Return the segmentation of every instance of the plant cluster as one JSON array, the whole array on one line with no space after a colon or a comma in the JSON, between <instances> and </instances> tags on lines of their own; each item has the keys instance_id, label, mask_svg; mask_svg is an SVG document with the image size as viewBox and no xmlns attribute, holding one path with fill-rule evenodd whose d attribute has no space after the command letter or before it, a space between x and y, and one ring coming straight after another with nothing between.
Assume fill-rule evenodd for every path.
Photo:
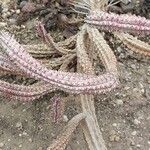
<instances>
[{"instance_id":1,"label":"plant cluster","mask_svg":"<svg viewBox=\"0 0 150 150\"><path fill-rule=\"evenodd\" d=\"M110 32L123 43L126 47L135 52L146 56L150 56L150 45L137 39L134 35L150 35L150 21L143 17L132 15L123 14L121 15L107 12L107 0L89 0L77 1L69 0L68 4L74 6L74 10L77 12L86 14L86 18L84 19L84 23L80 30L76 35L58 43L55 43L51 35L47 33L42 23L37 24L37 33L42 39L44 44L32 45L20 45L9 33L2 31L0 33L0 41L2 48L0 52L0 70L2 74L6 74L10 73L32 78L33 78L39 81L37 83L27 86L10 83L0 80L1 84L0 89L1 94L9 97L15 99L26 101L34 100L39 98L47 93L60 90L74 95L81 108L80 113L72 118L68 123L63 132L48 148L48 150L64 150L72 134L79 124L81 128L82 128L90 150L107 150L106 146L101 134L95 112L94 101L94 95L104 93L111 91L119 86L119 73L117 67L117 61L113 52L104 37L105 31ZM97 75L96 76L94 62L96 61L101 62L105 69L101 74ZM58 109L56 108L54 105L55 119L57 120ZM57 96L54 100L55 104L61 101ZM44 59L48 56L53 56L51 60ZM38 58L43 58L41 63ZM54 70L56 67L58 70Z\"/></svg>"}]
</instances>

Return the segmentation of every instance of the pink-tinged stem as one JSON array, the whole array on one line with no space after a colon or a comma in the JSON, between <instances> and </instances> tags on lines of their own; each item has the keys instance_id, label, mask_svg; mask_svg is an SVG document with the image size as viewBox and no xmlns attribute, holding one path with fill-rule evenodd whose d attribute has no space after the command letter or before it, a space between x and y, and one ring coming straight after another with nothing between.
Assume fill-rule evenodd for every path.
<instances>
[{"instance_id":1,"label":"pink-tinged stem","mask_svg":"<svg viewBox=\"0 0 150 150\"><path fill-rule=\"evenodd\" d=\"M49 36L48 38L47 33L45 29L43 24L40 22L39 22L36 27L36 30L39 37L41 37L41 38L45 43L49 43Z\"/></svg>"},{"instance_id":2,"label":"pink-tinged stem","mask_svg":"<svg viewBox=\"0 0 150 150\"><path fill-rule=\"evenodd\" d=\"M42 96L47 93L54 91L55 89L53 88L49 85L45 83L37 83L33 85L28 86L13 84L14 83L10 83L3 81L0 80L0 92L5 96L10 95L16 99L25 100L33 100L38 98Z\"/></svg>"},{"instance_id":3,"label":"pink-tinged stem","mask_svg":"<svg viewBox=\"0 0 150 150\"><path fill-rule=\"evenodd\" d=\"M112 31L116 31L129 32L137 34L142 34L149 35L150 33L150 20L147 19L143 17L133 15L123 14L119 15L114 13L109 13L101 11L91 11L87 17L86 16L85 22L89 24L93 25L103 30Z\"/></svg>"},{"instance_id":4,"label":"pink-tinged stem","mask_svg":"<svg viewBox=\"0 0 150 150\"><path fill-rule=\"evenodd\" d=\"M8 55L9 59L15 63L23 72L37 79L41 79L41 80L45 81L53 86L53 88L64 90L64 91L74 93L100 93L108 91L117 87L118 85L118 79L115 75L111 73L107 73L103 75L99 76L88 75L84 74L71 73L63 72L59 71L49 70L29 55L19 43L12 37L7 33L3 32L1 32L0 37L0 41L2 45L5 49L5 53Z\"/></svg>"},{"instance_id":5,"label":"pink-tinged stem","mask_svg":"<svg viewBox=\"0 0 150 150\"><path fill-rule=\"evenodd\" d=\"M66 49L61 47L56 44L51 36L47 34L47 32L44 27L44 24L40 23L42 22L39 22L36 27L36 30L38 34L46 44L55 50L59 53L61 54L65 54L69 51Z\"/></svg>"},{"instance_id":6,"label":"pink-tinged stem","mask_svg":"<svg viewBox=\"0 0 150 150\"><path fill-rule=\"evenodd\" d=\"M15 68L17 67L8 59L8 57L1 55L0 56L0 70L4 70L9 72L13 72L17 74L21 74L21 71Z\"/></svg>"},{"instance_id":7,"label":"pink-tinged stem","mask_svg":"<svg viewBox=\"0 0 150 150\"><path fill-rule=\"evenodd\" d=\"M60 95L56 94L58 95L54 95L51 99L52 103L52 109L51 107L52 113L52 119L54 123L60 123L60 120L61 122L63 118L64 106L62 103L62 97L61 99Z\"/></svg>"}]
</instances>

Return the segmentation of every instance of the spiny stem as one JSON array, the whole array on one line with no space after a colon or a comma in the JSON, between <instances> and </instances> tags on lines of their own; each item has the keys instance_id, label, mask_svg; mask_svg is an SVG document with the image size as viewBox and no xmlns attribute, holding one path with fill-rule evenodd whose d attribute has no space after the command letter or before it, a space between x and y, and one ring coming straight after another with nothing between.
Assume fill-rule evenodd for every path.
<instances>
[{"instance_id":1,"label":"spiny stem","mask_svg":"<svg viewBox=\"0 0 150 150\"><path fill-rule=\"evenodd\" d=\"M17 41L8 34L4 32L2 32L0 36L0 41L2 45L5 49L7 51L5 51L11 61L12 61L24 72L32 77L37 78L35 79L40 79L47 82L56 88L59 89L69 92L78 93L100 93L104 92L109 91L114 88L118 85L118 80L115 78L113 74L109 73L100 76L96 76L81 74L69 73L51 70L49 70L42 65L30 56Z\"/></svg>"},{"instance_id":2,"label":"spiny stem","mask_svg":"<svg viewBox=\"0 0 150 150\"><path fill-rule=\"evenodd\" d=\"M119 38L123 43L126 47L133 51L137 53L139 53L146 56L150 56L150 45L146 43L143 41L139 40L135 37L131 35L122 33L114 33L115 37Z\"/></svg>"},{"instance_id":3,"label":"spiny stem","mask_svg":"<svg viewBox=\"0 0 150 150\"><path fill-rule=\"evenodd\" d=\"M129 15L125 14L120 15L112 13L109 13L101 11L91 11L90 13L85 20L85 22L98 28L102 30L113 31L131 32L132 33L137 34L141 35L139 34L149 35L150 33L150 21L143 17L133 15Z\"/></svg>"},{"instance_id":4,"label":"spiny stem","mask_svg":"<svg viewBox=\"0 0 150 150\"><path fill-rule=\"evenodd\" d=\"M82 113L79 114L75 116L70 120L65 128L64 132L58 136L56 140L54 140L52 144L46 149L48 150L65 150L66 147L70 139L72 134L75 130L79 124L87 115L88 114Z\"/></svg>"}]
</instances>

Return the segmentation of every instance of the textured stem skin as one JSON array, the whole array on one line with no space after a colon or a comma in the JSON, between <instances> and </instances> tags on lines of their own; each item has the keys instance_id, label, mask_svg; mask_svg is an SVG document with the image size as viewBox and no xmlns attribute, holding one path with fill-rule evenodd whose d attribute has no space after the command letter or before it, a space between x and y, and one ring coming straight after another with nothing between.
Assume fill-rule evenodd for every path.
<instances>
[{"instance_id":1,"label":"textured stem skin","mask_svg":"<svg viewBox=\"0 0 150 150\"><path fill-rule=\"evenodd\" d=\"M64 109L65 105L64 107L64 101L62 97L58 94L55 95L51 98L52 104L51 112L52 110L51 115L52 113L52 121L55 123L60 123L63 119Z\"/></svg>"},{"instance_id":2,"label":"textured stem skin","mask_svg":"<svg viewBox=\"0 0 150 150\"><path fill-rule=\"evenodd\" d=\"M100 93L108 91L117 87L118 85L118 79L113 75L115 74L107 73L105 74L97 77L97 76L82 74L73 73L69 73L51 70L49 70L34 59L30 56L16 40L7 33L3 32L1 32L0 37L0 41L2 45L5 49L5 52L8 56L10 60L14 62L16 66L18 66L20 70L34 78L43 80L52 85L54 88L63 90L68 92L75 93Z\"/></svg>"},{"instance_id":3,"label":"textured stem skin","mask_svg":"<svg viewBox=\"0 0 150 150\"><path fill-rule=\"evenodd\" d=\"M115 74L116 76L117 77L118 77L117 62L116 58L113 52L105 40L103 36L98 30L99 29L93 28L88 27L87 29L88 29L89 36L91 40L94 45L95 54L96 53L97 53L100 59L104 65L106 70L106 72L111 72Z\"/></svg>"},{"instance_id":4,"label":"textured stem skin","mask_svg":"<svg viewBox=\"0 0 150 150\"><path fill-rule=\"evenodd\" d=\"M44 25L40 22L39 22L36 29L37 29L37 32L38 34L48 46L52 48L56 51L61 54L67 54L69 52L68 49L60 47L60 46L56 44L51 36L52 35L48 35L46 29L45 31Z\"/></svg>"},{"instance_id":5,"label":"textured stem skin","mask_svg":"<svg viewBox=\"0 0 150 150\"><path fill-rule=\"evenodd\" d=\"M150 35L150 21L143 17L133 15L129 15L125 14L120 15L112 13L109 13L101 11L91 11L87 16L85 20L85 22L89 24L97 27L101 29L102 30L111 31L115 31L130 32L135 34L139 34Z\"/></svg>"},{"instance_id":6,"label":"textured stem skin","mask_svg":"<svg viewBox=\"0 0 150 150\"><path fill-rule=\"evenodd\" d=\"M77 101L79 101L80 99L82 110L82 111L88 114L81 126L84 132L85 137L88 144L89 149L92 150L107 150L105 143L103 139L101 131L100 131L96 116L95 112L94 101L94 97L93 95L85 94L79 94L81 95L77 96ZM91 27L84 25L82 28L82 29L78 35L77 42L77 49L78 67L78 72L83 72L89 74L95 74L92 63L92 60L90 60L87 51L90 53L89 51L93 50L93 48L91 46L89 49L88 45L88 41L85 41L85 37L87 37L86 33L88 33L89 35L88 29ZM93 39L89 36L90 40L92 40L91 42L93 43ZM107 52L106 54L104 53L103 55L107 55ZM102 59L102 61L105 61L105 59ZM95 36L94 39L95 41ZM93 44L91 45L93 46ZM93 59L92 57L91 59ZM84 60L85 58L85 62Z\"/></svg>"},{"instance_id":7,"label":"textured stem skin","mask_svg":"<svg viewBox=\"0 0 150 150\"><path fill-rule=\"evenodd\" d=\"M55 141L46 149L48 150L65 150L66 147L70 139L72 134L75 130L79 124L87 115L85 113L81 113L77 115L72 118L67 125L66 128L63 133L59 135Z\"/></svg>"},{"instance_id":8,"label":"textured stem skin","mask_svg":"<svg viewBox=\"0 0 150 150\"><path fill-rule=\"evenodd\" d=\"M121 33L114 33L114 36L123 42L124 45L131 50L135 52L146 56L150 56L150 46L149 44L137 39L137 38L129 34Z\"/></svg>"},{"instance_id":9,"label":"textured stem skin","mask_svg":"<svg viewBox=\"0 0 150 150\"><path fill-rule=\"evenodd\" d=\"M2 72L13 73L17 75L21 75L24 73L22 71L18 69L14 63L10 61L10 59L5 55L0 52L0 71Z\"/></svg>"},{"instance_id":10,"label":"textured stem skin","mask_svg":"<svg viewBox=\"0 0 150 150\"><path fill-rule=\"evenodd\" d=\"M9 95L13 99L28 101L36 99L42 96L47 93L54 91L56 90L53 88L48 84L41 82L28 86L19 85L11 83L10 83L3 81L0 80L0 93L1 91L2 95L7 96Z\"/></svg>"},{"instance_id":11,"label":"textured stem skin","mask_svg":"<svg viewBox=\"0 0 150 150\"><path fill-rule=\"evenodd\" d=\"M83 113L76 116L70 121L66 127L65 131L53 142L47 150L64 150L70 139L72 134L81 121L81 120L85 119L82 125L86 139L89 145L90 150L107 150L106 146L101 134L95 113L94 100L94 96L88 94L100 93L108 91L114 89L118 84L118 73L116 65L116 59L113 53L110 48L107 44L102 35L97 29L89 27L81 30L87 29L86 34L81 33L77 37L77 43L76 50L77 48L78 71L93 75L78 74L68 73L49 70L34 59L24 50L22 46L17 43L9 34L2 32L0 36L0 41L4 48L6 49L5 53L9 59L2 58L2 63L0 63L1 68L15 71L15 67L18 67L18 70L32 77L45 81L31 86L21 86L0 81L1 86L0 88L0 92L10 95L14 98L19 98L25 100L32 100L38 98L48 92L58 89L73 93L88 93L86 94L80 94L78 97L78 101L80 100L82 107ZM107 13L100 11L90 12L85 21L87 24L98 27L102 30L111 31L117 31L130 32L136 34L143 34L150 35L150 22L144 18L134 16L124 15L118 15L111 13ZM40 47L38 52L31 49L30 53L34 54L36 58L40 52L40 57L50 56L56 53L63 54L68 54L68 60L64 64L61 70L64 70L72 58L68 53L72 52L64 48L65 46L60 47L62 43L57 44L53 41L52 37L47 35L42 25L39 25L39 33L45 42L55 50L51 51L47 51L47 46L41 52ZM94 70L89 56L86 48L91 48L96 49L97 53L105 67L107 73L103 75L98 77L94 76ZM143 49L144 52L140 53L149 54L149 46L145 45L139 42L142 46L134 44L139 41L137 40L132 41L134 37L128 36L124 36L123 41L128 47L136 51L136 48ZM102 11L108 0L83 0L83 2L87 2L89 12L89 7L92 11L100 7ZM90 47L87 46L89 43L85 46L85 35L88 33L90 41L92 46ZM59 99L57 99L52 107L58 107ZM58 109L54 112L54 116L57 120L58 114ZM73 3L78 5L79 7L81 3ZM12 66L11 62L15 63ZM68 45L67 41L65 44ZM58 59L58 63L60 62Z\"/></svg>"}]
</instances>

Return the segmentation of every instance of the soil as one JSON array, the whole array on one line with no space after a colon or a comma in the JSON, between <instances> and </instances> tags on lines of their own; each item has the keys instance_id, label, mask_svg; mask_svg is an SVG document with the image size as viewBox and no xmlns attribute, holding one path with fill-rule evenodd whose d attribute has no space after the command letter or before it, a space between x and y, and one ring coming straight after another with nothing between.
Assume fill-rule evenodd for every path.
<instances>
[{"instance_id":1,"label":"soil","mask_svg":"<svg viewBox=\"0 0 150 150\"><path fill-rule=\"evenodd\" d=\"M100 128L102 132L104 139L109 150L150 150L150 62L149 58L141 58L137 55L131 52L124 48L121 48L118 43L115 47L114 51L118 60L118 66L120 73L120 78L121 84L120 88L110 93L104 95L100 95L96 97L95 102L96 112ZM61 132L66 123L66 118L62 123L56 124L52 123L51 119L50 108L50 95L47 95L42 98L33 102L25 102L13 101L0 97L0 150L45 150L56 136ZM14 33L23 44L30 43L37 43L38 39L34 34L33 25L33 21L29 21L22 27L10 25L5 26L4 28ZM88 150L83 134L80 128L78 128L73 136L67 147L67 150ZM74 107L74 102L72 99L68 104L64 116L70 119L76 112L76 110ZM61 38L60 33L54 32L53 35L56 39ZM10 76L9 80L13 80Z\"/></svg>"}]
</instances>

